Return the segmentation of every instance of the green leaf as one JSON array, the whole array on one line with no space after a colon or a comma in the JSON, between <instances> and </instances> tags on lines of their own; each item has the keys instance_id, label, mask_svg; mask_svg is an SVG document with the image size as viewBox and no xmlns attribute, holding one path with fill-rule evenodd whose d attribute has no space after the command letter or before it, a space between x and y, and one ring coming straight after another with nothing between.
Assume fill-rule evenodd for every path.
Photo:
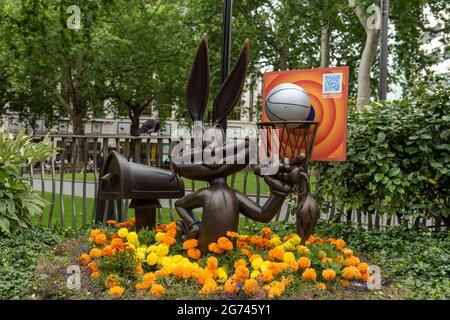
<instances>
[{"instance_id":1,"label":"green leaf","mask_svg":"<svg viewBox=\"0 0 450 320\"><path fill-rule=\"evenodd\" d=\"M384 178L384 175L381 173L377 173L374 177L376 182L378 182Z\"/></svg>"}]
</instances>

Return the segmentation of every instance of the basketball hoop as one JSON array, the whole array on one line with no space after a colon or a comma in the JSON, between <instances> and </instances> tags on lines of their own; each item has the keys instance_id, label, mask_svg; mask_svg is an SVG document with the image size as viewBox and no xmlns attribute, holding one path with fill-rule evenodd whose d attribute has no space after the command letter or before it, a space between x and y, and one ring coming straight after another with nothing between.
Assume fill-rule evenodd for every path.
<instances>
[{"instance_id":1,"label":"basketball hoop","mask_svg":"<svg viewBox=\"0 0 450 320\"><path fill-rule=\"evenodd\" d=\"M311 157L318 125L318 121L271 121L269 122L258 122L257 124L258 128L264 131L264 135L266 138L262 146L267 156L272 155L272 148L278 148L279 155L281 159L287 158L290 160L290 164L299 164L306 170L309 161ZM279 141L275 142L271 141L272 131L274 130L278 130Z\"/></svg>"}]
</instances>

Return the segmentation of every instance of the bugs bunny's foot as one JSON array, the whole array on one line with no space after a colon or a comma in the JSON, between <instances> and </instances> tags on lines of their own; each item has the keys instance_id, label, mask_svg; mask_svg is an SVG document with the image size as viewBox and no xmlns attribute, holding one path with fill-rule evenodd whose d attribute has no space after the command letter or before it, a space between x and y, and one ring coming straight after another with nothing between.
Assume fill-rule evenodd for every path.
<instances>
[{"instance_id":1,"label":"bugs bunny's foot","mask_svg":"<svg viewBox=\"0 0 450 320\"><path fill-rule=\"evenodd\" d=\"M197 239L200 233L201 222L199 221L195 221L189 226L189 230L188 237L190 239Z\"/></svg>"},{"instance_id":2,"label":"bugs bunny's foot","mask_svg":"<svg viewBox=\"0 0 450 320\"><path fill-rule=\"evenodd\" d=\"M176 226L177 234L180 235L182 240L185 240L187 237L189 232L187 227L185 223L181 220L177 220L176 222Z\"/></svg>"}]
</instances>

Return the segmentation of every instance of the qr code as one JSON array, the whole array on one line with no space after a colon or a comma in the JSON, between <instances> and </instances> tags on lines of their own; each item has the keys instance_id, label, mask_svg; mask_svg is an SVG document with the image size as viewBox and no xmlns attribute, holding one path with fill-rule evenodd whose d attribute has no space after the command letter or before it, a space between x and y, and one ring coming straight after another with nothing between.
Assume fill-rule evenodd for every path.
<instances>
[{"instance_id":1,"label":"qr code","mask_svg":"<svg viewBox=\"0 0 450 320\"><path fill-rule=\"evenodd\" d=\"M336 73L334 74L324 74L323 77L323 94L331 94L342 93L342 73Z\"/></svg>"}]
</instances>

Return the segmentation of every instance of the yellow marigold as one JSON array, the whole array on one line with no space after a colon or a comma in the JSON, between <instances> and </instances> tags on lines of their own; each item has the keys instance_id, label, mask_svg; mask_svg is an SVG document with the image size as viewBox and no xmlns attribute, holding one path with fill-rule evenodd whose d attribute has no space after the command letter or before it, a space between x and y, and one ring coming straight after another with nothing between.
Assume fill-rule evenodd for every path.
<instances>
[{"instance_id":1,"label":"yellow marigold","mask_svg":"<svg viewBox=\"0 0 450 320\"><path fill-rule=\"evenodd\" d=\"M223 268L221 267L217 269L217 274L216 281L221 284L225 283L228 278L228 276L226 270Z\"/></svg>"},{"instance_id":2,"label":"yellow marigold","mask_svg":"<svg viewBox=\"0 0 450 320\"><path fill-rule=\"evenodd\" d=\"M353 266L347 266L349 267L345 267L341 272L342 277L345 279L358 279L361 277L361 273L357 267Z\"/></svg>"},{"instance_id":3,"label":"yellow marigold","mask_svg":"<svg viewBox=\"0 0 450 320\"><path fill-rule=\"evenodd\" d=\"M109 289L115 286L119 286L120 284L120 279L118 275L114 274L110 275L108 275L104 282L105 287Z\"/></svg>"},{"instance_id":4,"label":"yellow marigold","mask_svg":"<svg viewBox=\"0 0 450 320\"><path fill-rule=\"evenodd\" d=\"M234 278L230 278L225 282L224 287L224 289L223 289L225 293L232 294L236 294L238 290L236 283L233 279Z\"/></svg>"},{"instance_id":5,"label":"yellow marigold","mask_svg":"<svg viewBox=\"0 0 450 320\"><path fill-rule=\"evenodd\" d=\"M309 255L309 249L305 246L301 245L300 244L297 248L298 251L301 256L305 256Z\"/></svg>"},{"instance_id":6,"label":"yellow marigold","mask_svg":"<svg viewBox=\"0 0 450 320\"><path fill-rule=\"evenodd\" d=\"M325 280L329 281L335 278L336 276L336 272L334 270L330 269L326 269L322 271L322 276Z\"/></svg>"},{"instance_id":7,"label":"yellow marigold","mask_svg":"<svg viewBox=\"0 0 450 320\"><path fill-rule=\"evenodd\" d=\"M91 229L90 236L92 238L94 238L102 232L98 229L93 229L92 231Z\"/></svg>"},{"instance_id":8,"label":"yellow marigold","mask_svg":"<svg viewBox=\"0 0 450 320\"><path fill-rule=\"evenodd\" d=\"M85 253L81 255L79 260L82 265L88 265L88 264L91 260L91 259L90 255L89 255Z\"/></svg>"},{"instance_id":9,"label":"yellow marigold","mask_svg":"<svg viewBox=\"0 0 450 320\"><path fill-rule=\"evenodd\" d=\"M269 243L272 248L281 245L281 240L279 236L274 236L270 239Z\"/></svg>"},{"instance_id":10,"label":"yellow marigold","mask_svg":"<svg viewBox=\"0 0 450 320\"><path fill-rule=\"evenodd\" d=\"M345 261L346 265L349 266L357 266L360 262L359 258L353 256L348 258Z\"/></svg>"},{"instance_id":11,"label":"yellow marigold","mask_svg":"<svg viewBox=\"0 0 450 320\"><path fill-rule=\"evenodd\" d=\"M316 287L321 290L326 290L327 287L325 283L321 282L317 284Z\"/></svg>"},{"instance_id":12,"label":"yellow marigold","mask_svg":"<svg viewBox=\"0 0 450 320\"><path fill-rule=\"evenodd\" d=\"M165 244L159 244L156 248L155 252L158 256L159 257L165 257L169 252L169 246L168 246Z\"/></svg>"},{"instance_id":13,"label":"yellow marigold","mask_svg":"<svg viewBox=\"0 0 450 320\"><path fill-rule=\"evenodd\" d=\"M111 286L113 287L109 288L109 294L114 297L119 297L123 295L124 291L124 289L122 287L118 286Z\"/></svg>"},{"instance_id":14,"label":"yellow marigold","mask_svg":"<svg viewBox=\"0 0 450 320\"><path fill-rule=\"evenodd\" d=\"M95 239L95 243L98 245L104 245L106 243L107 239L105 234L103 233L98 233L100 234L96 235L94 239Z\"/></svg>"},{"instance_id":15,"label":"yellow marigold","mask_svg":"<svg viewBox=\"0 0 450 320\"><path fill-rule=\"evenodd\" d=\"M227 231L226 235L231 238L239 238L239 233L231 231Z\"/></svg>"},{"instance_id":16,"label":"yellow marigold","mask_svg":"<svg viewBox=\"0 0 450 320\"><path fill-rule=\"evenodd\" d=\"M317 275L314 269L312 268L306 268L304 272L302 274L302 278L306 280L315 280L317 276Z\"/></svg>"},{"instance_id":17,"label":"yellow marigold","mask_svg":"<svg viewBox=\"0 0 450 320\"><path fill-rule=\"evenodd\" d=\"M233 276L233 278L237 283L245 281L248 277L250 273L247 267L243 266L238 266L237 268L236 266L235 272Z\"/></svg>"},{"instance_id":18,"label":"yellow marigold","mask_svg":"<svg viewBox=\"0 0 450 320\"><path fill-rule=\"evenodd\" d=\"M253 279L259 276L261 273L259 270L253 270L250 275L250 278Z\"/></svg>"},{"instance_id":19,"label":"yellow marigold","mask_svg":"<svg viewBox=\"0 0 450 320\"><path fill-rule=\"evenodd\" d=\"M153 296L155 297L159 297L163 295L165 291L164 287L158 284L153 284L150 291Z\"/></svg>"},{"instance_id":20,"label":"yellow marigold","mask_svg":"<svg viewBox=\"0 0 450 320\"><path fill-rule=\"evenodd\" d=\"M158 262L159 258L157 254L154 252L150 252L147 256L146 261L149 266L153 266L154 265Z\"/></svg>"},{"instance_id":21,"label":"yellow marigold","mask_svg":"<svg viewBox=\"0 0 450 320\"><path fill-rule=\"evenodd\" d=\"M239 259L234 262L234 267L236 268L240 266L246 267L247 263L244 259Z\"/></svg>"},{"instance_id":22,"label":"yellow marigold","mask_svg":"<svg viewBox=\"0 0 450 320\"><path fill-rule=\"evenodd\" d=\"M122 238L126 238L128 234L128 229L126 228L120 228L118 231L118 235Z\"/></svg>"},{"instance_id":23,"label":"yellow marigold","mask_svg":"<svg viewBox=\"0 0 450 320\"><path fill-rule=\"evenodd\" d=\"M203 286L200 291L200 294L204 294L207 295L213 293L217 290L217 285L216 281L211 278L208 278L205 282Z\"/></svg>"},{"instance_id":24,"label":"yellow marigold","mask_svg":"<svg viewBox=\"0 0 450 320\"><path fill-rule=\"evenodd\" d=\"M272 230L269 228L265 227L261 229L261 232L264 237L269 238L270 238L272 234Z\"/></svg>"},{"instance_id":25,"label":"yellow marigold","mask_svg":"<svg viewBox=\"0 0 450 320\"><path fill-rule=\"evenodd\" d=\"M295 234L294 233L290 239L289 238L289 242L290 242L295 245L299 245L301 243L301 239L299 235Z\"/></svg>"},{"instance_id":26,"label":"yellow marigold","mask_svg":"<svg viewBox=\"0 0 450 320\"><path fill-rule=\"evenodd\" d=\"M196 239L190 239L185 241L184 241L183 245L183 249L185 250L194 249L192 248L197 248L198 246L198 240Z\"/></svg>"},{"instance_id":27,"label":"yellow marigold","mask_svg":"<svg viewBox=\"0 0 450 320\"><path fill-rule=\"evenodd\" d=\"M298 263L299 267L305 269L305 268L309 268L311 265L311 260L309 258L305 257L300 257L298 261Z\"/></svg>"},{"instance_id":28,"label":"yellow marigold","mask_svg":"<svg viewBox=\"0 0 450 320\"><path fill-rule=\"evenodd\" d=\"M286 252L285 254L284 252L283 260L285 263L290 261L295 260L295 255L291 252Z\"/></svg>"},{"instance_id":29,"label":"yellow marigold","mask_svg":"<svg viewBox=\"0 0 450 320\"><path fill-rule=\"evenodd\" d=\"M261 275L259 276L261 281L261 282L266 283L270 282L273 279L273 275L271 270L265 269L267 270L262 271Z\"/></svg>"},{"instance_id":30,"label":"yellow marigold","mask_svg":"<svg viewBox=\"0 0 450 320\"><path fill-rule=\"evenodd\" d=\"M337 239L335 243L335 246L340 249L344 249L346 244L344 240L340 239Z\"/></svg>"},{"instance_id":31,"label":"yellow marigold","mask_svg":"<svg viewBox=\"0 0 450 320\"><path fill-rule=\"evenodd\" d=\"M114 255L115 251L111 246L107 246L102 249L102 255L105 256L110 257Z\"/></svg>"},{"instance_id":32,"label":"yellow marigold","mask_svg":"<svg viewBox=\"0 0 450 320\"><path fill-rule=\"evenodd\" d=\"M117 224L117 221L115 220L107 220L107 224L109 225L113 225Z\"/></svg>"},{"instance_id":33,"label":"yellow marigold","mask_svg":"<svg viewBox=\"0 0 450 320\"><path fill-rule=\"evenodd\" d=\"M251 264L253 269L256 270L260 270L261 267L264 262L262 258L260 256L252 260Z\"/></svg>"},{"instance_id":34,"label":"yellow marigold","mask_svg":"<svg viewBox=\"0 0 450 320\"><path fill-rule=\"evenodd\" d=\"M228 251L233 249L233 244L228 238L224 237L220 237L217 241L217 243L220 249L226 250Z\"/></svg>"},{"instance_id":35,"label":"yellow marigold","mask_svg":"<svg viewBox=\"0 0 450 320\"><path fill-rule=\"evenodd\" d=\"M100 277L101 273L100 271L96 271L96 272L91 273L91 279L94 280Z\"/></svg>"},{"instance_id":36,"label":"yellow marigold","mask_svg":"<svg viewBox=\"0 0 450 320\"><path fill-rule=\"evenodd\" d=\"M98 272L99 270L98 265L94 262L93 261L89 263L88 266L89 269L91 273Z\"/></svg>"},{"instance_id":37,"label":"yellow marigold","mask_svg":"<svg viewBox=\"0 0 450 320\"><path fill-rule=\"evenodd\" d=\"M258 254L252 254L249 258L250 263L253 263L254 260L258 258L263 258Z\"/></svg>"},{"instance_id":38,"label":"yellow marigold","mask_svg":"<svg viewBox=\"0 0 450 320\"><path fill-rule=\"evenodd\" d=\"M353 251L350 249L346 248L342 250L343 254L347 257L351 257L353 255Z\"/></svg>"},{"instance_id":39,"label":"yellow marigold","mask_svg":"<svg viewBox=\"0 0 450 320\"><path fill-rule=\"evenodd\" d=\"M277 260L282 261L284 256L284 251L281 247L277 247L270 250L269 250L267 258L271 261L275 261Z\"/></svg>"},{"instance_id":40,"label":"yellow marigold","mask_svg":"<svg viewBox=\"0 0 450 320\"><path fill-rule=\"evenodd\" d=\"M249 279L244 282L244 284L243 289L246 295L253 295L257 291L259 286L257 281L253 279Z\"/></svg>"},{"instance_id":41,"label":"yellow marigold","mask_svg":"<svg viewBox=\"0 0 450 320\"><path fill-rule=\"evenodd\" d=\"M138 244L138 236L136 232L129 232L127 235L127 241L130 243L134 244Z\"/></svg>"},{"instance_id":42,"label":"yellow marigold","mask_svg":"<svg viewBox=\"0 0 450 320\"><path fill-rule=\"evenodd\" d=\"M209 245L208 247L209 251L210 251L214 253L219 254L223 253L224 250L220 248L218 244L214 242L210 244Z\"/></svg>"},{"instance_id":43,"label":"yellow marigold","mask_svg":"<svg viewBox=\"0 0 450 320\"><path fill-rule=\"evenodd\" d=\"M166 235L166 233L164 232L157 232L155 236L155 240L158 242L160 242L160 239Z\"/></svg>"},{"instance_id":44,"label":"yellow marigold","mask_svg":"<svg viewBox=\"0 0 450 320\"><path fill-rule=\"evenodd\" d=\"M366 263L359 263L357 266L361 273L367 272L368 268L368 264Z\"/></svg>"},{"instance_id":45,"label":"yellow marigold","mask_svg":"<svg viewBox=\"0 0 450 320\"><path fill-rule=\"evenodd\" d=\"M192 258L193 259L199 259L201 256L201 251L199 249L193 248L187 251L188 256Z\"/></svg>"}]
</instances>

